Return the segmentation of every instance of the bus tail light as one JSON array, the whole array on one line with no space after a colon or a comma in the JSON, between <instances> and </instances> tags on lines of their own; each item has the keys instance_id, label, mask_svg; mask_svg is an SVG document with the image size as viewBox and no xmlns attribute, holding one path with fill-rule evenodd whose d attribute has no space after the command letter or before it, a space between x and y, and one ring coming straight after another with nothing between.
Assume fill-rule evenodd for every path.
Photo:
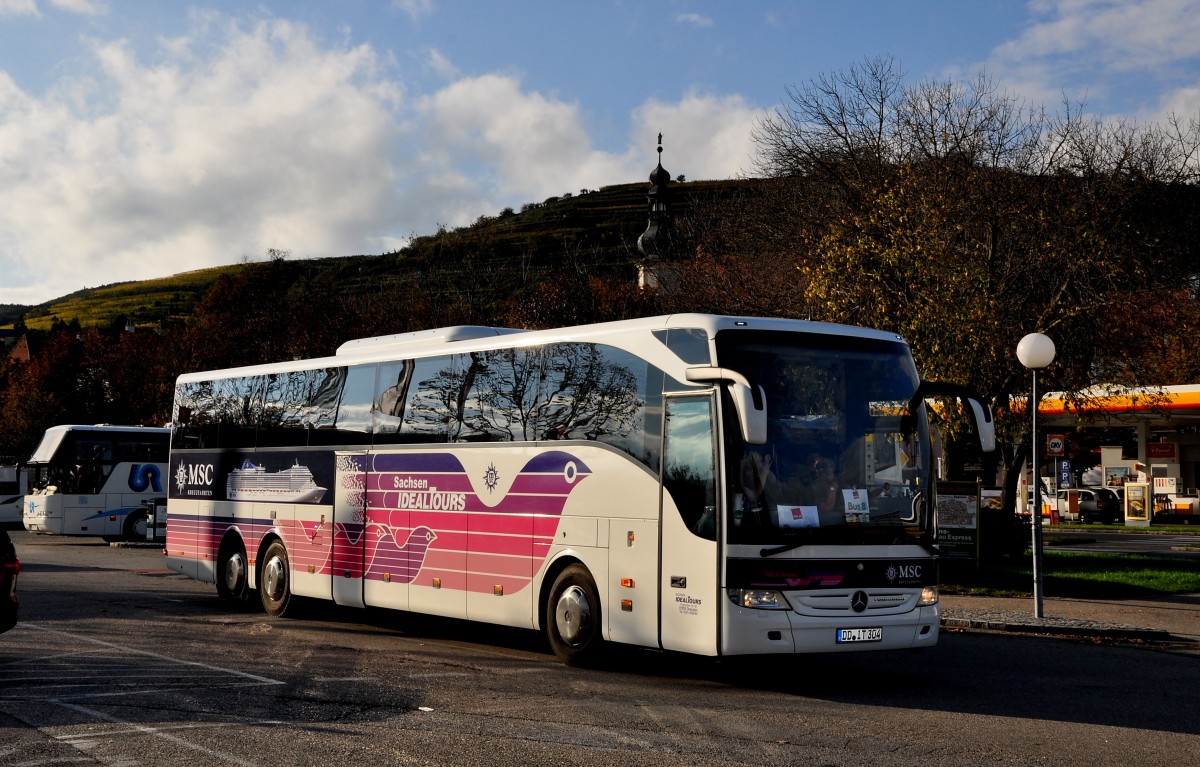
<instances>
[{"instance_id":1,"label":"bus tail light","mask_svg":"<svg viewBox=\"0 0 1200 767\"><path fill-rule=\"evenodd\" d=\"M753 609L776 610L792 610L791 606L781 592L773 590L729 589L727 593L731 602L738 606Z\"/></svg>"}]
</instances>

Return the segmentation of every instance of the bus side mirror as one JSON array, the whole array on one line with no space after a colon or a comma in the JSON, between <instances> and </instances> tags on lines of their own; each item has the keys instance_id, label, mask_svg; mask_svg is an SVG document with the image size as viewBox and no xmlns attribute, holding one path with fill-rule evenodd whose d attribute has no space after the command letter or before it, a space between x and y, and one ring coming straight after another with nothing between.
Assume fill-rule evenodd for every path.
<instances>
[{"instance_id":1,"label":"bus side mirror","mask_svg":"<svg viewBox=\"0 0 1200 767\"><path fill-rule=\"evenodd\" d=\"M909 404L907 412L902 419L902 431L910 433L915 423L917 408L923 406L923 400L928 397L941 396L960 399L969 410L979 441L982 452L993 452L995 448L995 426L991 409L985 404L980 396L966 387L945 382L921 381Z\"/></svg>"},{"instance_id":2,"label":"bus side mirror","mask_svg":"<svg viewBox=\"0 0 1200 767\"><path fill-rule=\"evenodd\" d=\"M689 382L700 383L722 382L729 384L729 390L738 418L744 443L757 445L765 444L767 440L767 413L765 401L765 393L761 386L753 385L740 373L726 368L704 367L695 367L686 369L686 378Z\"/></svg>"},{"instance_id":3,"label":"bus side mirror","mask_svg":"<svg viewBox=\"0 0 1200 767\"><path fill-rule=\"evenodd\" d=\"M984 452L989 453L995 451L995 426L990 408L973 396L967 399L970 406L976 427L981 449Z\"/></svg>"},{"instance_id":4,"label":"bus side mirror","mask_svg":"<svg viewBox=\"0 0 1200 767\"><path fill-rule=\"evenodd\" d=\"M767 416L765 404L765 395L760 386L756 388L757 392L748 385L734 382L729 388L741 428L743 440L746 444L761 445L767 442Z\"/></svg>"}]
</instances>

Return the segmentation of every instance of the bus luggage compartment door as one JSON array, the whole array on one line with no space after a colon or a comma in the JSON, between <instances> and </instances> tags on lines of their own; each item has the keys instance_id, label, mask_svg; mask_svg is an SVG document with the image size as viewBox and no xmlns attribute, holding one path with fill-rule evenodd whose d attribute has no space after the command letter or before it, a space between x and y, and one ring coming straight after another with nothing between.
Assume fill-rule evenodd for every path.
<instances>
[{"instance_id":1,"label":"bus luggage compartment door","mask_svg":"<svg viewBox=\"0 0 1200 767\"><path fill-rule=\"evenodd\" d=\"M368 473L366 469L367 457L365 453L339 453L336 458L335 489L334 493L333 522L328 532L332 540L331 564L332 570L332 598L337 604L364 607L364 583L365 541L368 531L367 516L368 512L367 489Z\"/></svg>"}]
</instances>

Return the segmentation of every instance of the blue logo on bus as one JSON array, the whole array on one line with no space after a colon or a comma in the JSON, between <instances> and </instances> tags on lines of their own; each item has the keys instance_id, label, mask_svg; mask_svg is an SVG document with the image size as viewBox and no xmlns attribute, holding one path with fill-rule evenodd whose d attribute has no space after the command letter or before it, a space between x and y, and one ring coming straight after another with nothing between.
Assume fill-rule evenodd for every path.
<instances>
[{"instance_id":1,"label":"blue logo on bus","mask_svg":"<svg viewBox=\"0 0 1200 767\"><path fill-rule=\"evenodd\" d=\"M132 464L130 471L128 486L135 492L144 492L151 487L154 493L162 493L159 467L151 464L144 465L140 464Z\"/></svg>"}]
</instances>

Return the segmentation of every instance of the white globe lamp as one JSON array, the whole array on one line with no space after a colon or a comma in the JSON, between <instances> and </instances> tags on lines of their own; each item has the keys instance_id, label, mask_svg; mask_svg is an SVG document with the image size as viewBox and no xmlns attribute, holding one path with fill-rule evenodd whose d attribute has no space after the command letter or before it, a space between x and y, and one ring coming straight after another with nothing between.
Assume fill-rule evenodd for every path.
<instances>
[{"instance_id":1,"label":"white globe lamp","mask_svg":"<svg viewBox=\"0 0 1200 767\"><path fill-rule=\"evenodd\" d=\"M1032 395L1030 400L1032 445L1031 460L1034 481L1033 508L1030 515L1032 532L1034 610L1036 619L1044 618L1043 601L1042 544L1040 463L1038 459L1037 420L1038 397L1037 390L1037 371L1050 365L1054 361L1056 350L1053 341L1046 335L1036 332L1025 335L1018 344L1016 354L1021 364L1032 372Z\"/></svg>"}]
</instances>

